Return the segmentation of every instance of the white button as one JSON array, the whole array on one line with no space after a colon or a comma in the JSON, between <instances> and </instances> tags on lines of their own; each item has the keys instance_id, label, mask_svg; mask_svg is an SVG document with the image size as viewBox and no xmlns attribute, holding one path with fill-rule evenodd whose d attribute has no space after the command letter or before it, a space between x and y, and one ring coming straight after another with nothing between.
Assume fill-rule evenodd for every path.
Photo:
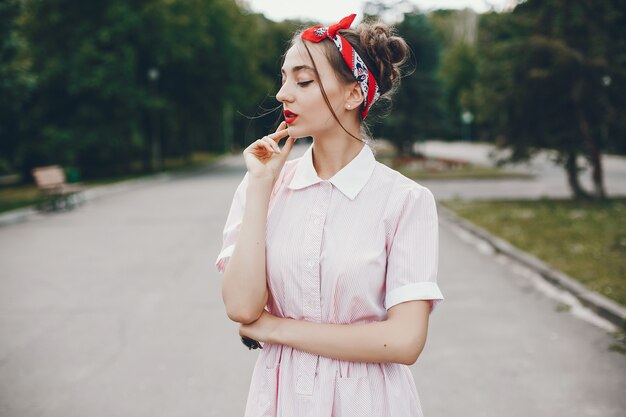
<instances>
[{"instance_id":1,"label":"white button","mask_svg":"<svg viewBox=\"0 0 626 417\"><path fill-rule=\"evenodd\" d=\"M308 263L309 268L310 267L313 267L314 265L314 261L310 260Z\"/></svg>"},{"instance_id":2,"label":"white button","mask_svg":"<svg viewBox=\"0 0 626 417\"><path fill-rule=\"evenodd\" d=\"M314 225L319 225L320 223L320 219L315 219L314 223L316 224Z\"/></svg>"}]
</instances>

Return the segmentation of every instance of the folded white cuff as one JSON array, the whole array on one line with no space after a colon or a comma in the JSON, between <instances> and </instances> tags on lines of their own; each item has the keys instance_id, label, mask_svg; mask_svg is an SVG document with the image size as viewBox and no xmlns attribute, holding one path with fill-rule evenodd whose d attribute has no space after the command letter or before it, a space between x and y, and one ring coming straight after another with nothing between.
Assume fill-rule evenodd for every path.
<instances>
[{"instance_id":1,"label":"folded white cuff","mask_svg":"<svg viewBox=\"0 0 626 417\"><path fill-rule=\"evenodd\" d=\"M431 312L434 310L435 306L445 299L444 298L436 282L418 282L416 283L408 284L392 290L386 294L385 301L385 307L387 310L397 304L408 301L417 300L433 300Z\"/></svg>"}]
</instances>

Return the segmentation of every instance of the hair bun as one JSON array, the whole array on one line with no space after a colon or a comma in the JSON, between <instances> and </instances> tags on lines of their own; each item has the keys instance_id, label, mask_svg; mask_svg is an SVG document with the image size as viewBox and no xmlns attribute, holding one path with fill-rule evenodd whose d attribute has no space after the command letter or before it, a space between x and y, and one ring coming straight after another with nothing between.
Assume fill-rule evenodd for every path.
<instances>
[{"instance_id":1,"label":"hair bun","mask_svg":"<svg viewBox=\"0 0 626 417\"><path fill-rule=\"evenodd\" d=\"M404 39L393 34L392 30L387 24L380 22L374 23L361 23L356 29L359 36L360 45L366 54L369 62L373 63L375 67L371 69L377 80L382 94L392 90L394 86L400 77L400 67L407 59L409 48Z\"/></svg>"}]
</instances>

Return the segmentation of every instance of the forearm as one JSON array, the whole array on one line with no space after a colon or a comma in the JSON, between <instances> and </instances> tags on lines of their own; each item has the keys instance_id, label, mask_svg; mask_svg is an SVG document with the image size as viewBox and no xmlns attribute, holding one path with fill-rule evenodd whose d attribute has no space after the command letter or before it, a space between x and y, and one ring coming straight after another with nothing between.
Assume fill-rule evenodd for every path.
<instances>
[{"instance_id":1,"label":"forearm","mask_svg":"<svg viewBox=\"0 0 626 417\"><path fill-rule=\"evenodd\" d=\"M389 320L359 324L334 324L310 322L302 320L280 319L279 323L269 341L271 343L288 345L296 349L335 359L359 362L384 362L410 364L415 362L413 341L406 336L407 332L399 324Z\"/></svg>"},{"instance_id":2,"label":"forearm","mask_svg":"<svg viewBox=\"0 0 626 417\"><path fill-rule=\"evenodd\" d=\"M266 277L266 229L269 200L274 183L269 179L256 179L251 176L246 193L246 204L239 234L236 245L224 272L222 286L222 296L229 318L240 323L249 323L257 319L261 314L266 304L268 296Z\"/></svg>"}]
</instances>

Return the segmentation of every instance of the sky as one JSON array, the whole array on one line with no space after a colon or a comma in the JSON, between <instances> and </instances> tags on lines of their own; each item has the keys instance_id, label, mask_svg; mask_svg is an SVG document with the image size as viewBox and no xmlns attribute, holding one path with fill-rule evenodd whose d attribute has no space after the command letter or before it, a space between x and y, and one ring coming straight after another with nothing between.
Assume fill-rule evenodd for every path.
<instances>
[{"instance_id":1,"label":"sky","mask_svg":"<svg viewBox=\"0 0 626 417\"><path fill-rule=\"evenodd\" d=\"M288 18L309 20L325 24L333 23L352 13L357 13L356 24L360 21L360 16L365 0L311 0L307 1L261 0L243 0L253 11L262 13L268 18L275 21L280 21ZM516 0L410 0L423 11L445 8L458 9L469 7L480 13L491 10L500 11L515 4Z\"/></svg>"}]
</instances>

